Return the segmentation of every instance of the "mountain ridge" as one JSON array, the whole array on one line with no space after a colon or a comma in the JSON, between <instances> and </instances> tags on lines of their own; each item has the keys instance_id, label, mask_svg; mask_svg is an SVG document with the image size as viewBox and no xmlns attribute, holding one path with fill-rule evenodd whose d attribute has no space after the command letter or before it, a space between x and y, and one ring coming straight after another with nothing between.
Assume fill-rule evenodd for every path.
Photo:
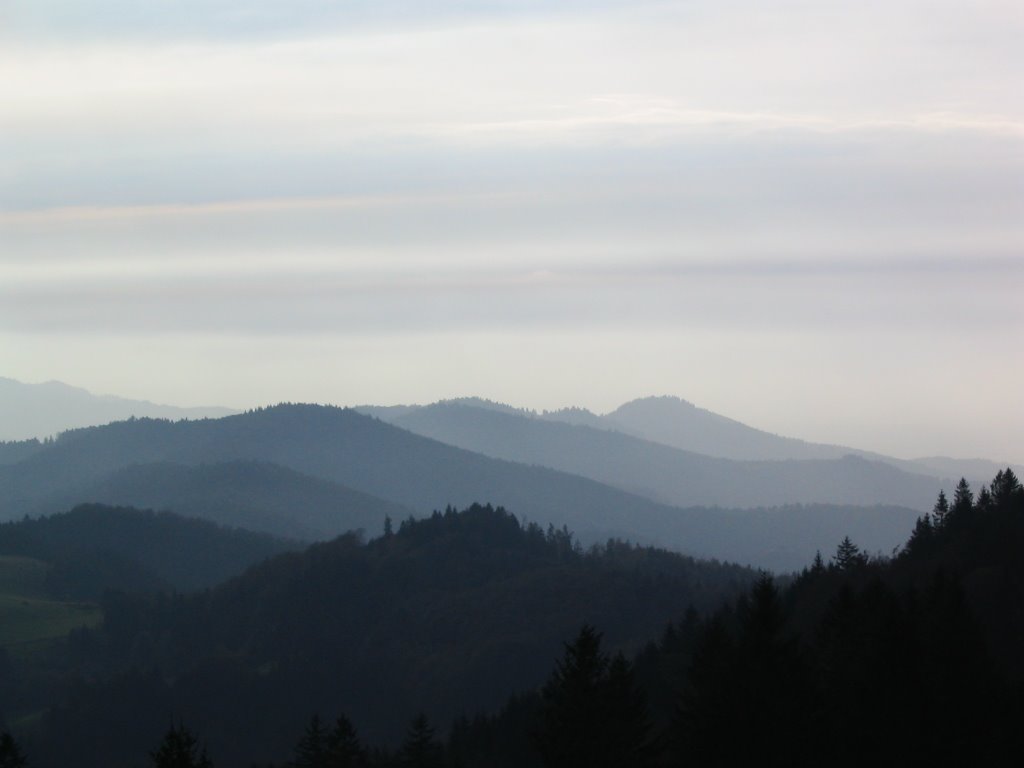
<instances>
[{"instance_id":1,"label":"mountain ridge","mask_svg":"<svg viewBox=\"0 0 1024 768\"><path fill-rule=\"evenodd\" d=\"M237 413L234 409L219 407L180 407L109 395L97 395L83 388L52 380L45 382L31 384L0 376L0 441L19 441L48 437L79 427L96 426L131 417L142 417L184 419L216 418Z\"/></svg>"},{"instance_id":2,"label":"mountain ridge","mask_svg":"<svg viewBox=\"0 0 1024 768\"><path fill-rule=\"evenodd\" d=\"M810 532L781 512L772 517L753 510L717 510L705 507L682 509L658 503L596 481L553 469L491 458L418 435L350 409L305 405L283 405L214 420L175 422L141 419L70 431L17 464L0 467L0 517L13 518L56 511L69 500L129 465L168 462L193 466L238 461L260 461L339 484L410 509L420 517L451 504L462 507L477 501L500 504L525 519L572 528L588 544L617 538L659 545L692 554L781 569L800 566L819 548L828 549L846 533L858 537L866 547L885 551L904 539L918 513L898 506L860 509L821 504L822 518Z\"/></svg>"},{"instance_id":3,"label":"mountain ridge","mask_svg":"<svg viewBox=\"0 0 1024 768\"><path fill-rule=\"evenodd\" d=\"M801 503L896 504L927 510L939 486L952 487L951 481L917 472L907 473L888 464L848 454L838 459L743 461L713 457L605 429L534 418L526 414L505 412L454 402L442 402L393 416L391 423L430 438L499 459L547 467L585 477L676 507L700 506L751 507Z\"/></svg>"}]
</instances>

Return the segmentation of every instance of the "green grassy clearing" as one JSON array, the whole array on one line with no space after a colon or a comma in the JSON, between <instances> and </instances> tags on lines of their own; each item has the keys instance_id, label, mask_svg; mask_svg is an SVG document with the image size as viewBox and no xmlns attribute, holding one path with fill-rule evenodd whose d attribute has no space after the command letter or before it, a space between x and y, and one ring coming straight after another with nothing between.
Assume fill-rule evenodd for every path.
<instances>
[{"instance_id":1,"label":"green grassy clearing","mask_svg":"<svg viewBox=\"0 0 1024 768\"><path fill-rule=\"evenodd\" d=\"M2 556L0 560L0 646L16 653L29 651L40 643L65 636L70 630L84 626L95 626L102 620L102 611L94 604L63 602L49 599L45 592L45 579L49 566L44 562L30 558Z\"/></svg>"}]
</instances>

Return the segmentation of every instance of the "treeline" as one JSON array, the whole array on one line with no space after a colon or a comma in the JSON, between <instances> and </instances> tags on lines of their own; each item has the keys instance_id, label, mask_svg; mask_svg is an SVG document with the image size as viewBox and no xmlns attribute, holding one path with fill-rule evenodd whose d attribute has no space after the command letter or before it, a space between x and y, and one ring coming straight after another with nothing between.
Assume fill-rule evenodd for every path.
<instances>
[{"instance_id":1,"label":"treeline","mask_svg":"<svg viewBox=\"0 0 1024 768\"><path fill-rule=\"evenodd\" d=\"M545 657L546 683L529 686L494 713L457 719L444 739L433 724L452 721L424 715L409 720L404 735L392 742L361 738L354 723L366 722L368 708L331 705L313 689L305 698L293 689L287 703L291 716L264 726L281 729L287 719L291 753L259 768L309 767L554 768L769 765L958 764L1015 765L1023 752L1024 672L1019 651L1024 645L1024 559L1024 489L1009 469L976 494L963 481L950 504L942 494L901 552L891 558L867 555L846 538L827 562L820 556L784 588L766 574L721 607L694 606L631 657L605 650L601 631L584 622L560 653ZM609 547L605 555L582 553L565 531L522 528L494 510L478 508L405 524L372 547L336 543L266 564L258 582L241 579L232 590L282 589L271 573L282 568L304 584L318 583L316 563L338 562L328 548L345 546L377 557L400 550L412 556L386 578L402 578L407 589L431 567L426 593L471 577L477 570L510 573L510 544L558 559L616 556L640 564L642 549ZM230 750L196 701L187 711L200 739L188 732L191 762L159 763L162 746L150 745L153 766L254 766L237 758L244 750ZM219 699L217 688L233 681L223 668L205 665L209 695L218 702L235 701L240 717L245 705L237 689ZM470 661L472 643L444 663L440 680L467 693L457 667ZM462 606L442 618L468 629L476 617ZM121 680L106 695L131 693L137 705L147 694ZM488 658L488 668L495 676L516 659L508 655ZM395 715L408 699L390 696L380 684L376 690ZM320 656L312 664L331 681L339 680ZM435 650L428 632L415 640L426 653ZM281 637L301 639L308 629L288 627ZM257 738L251 722L231 738ZM244 647L262 664L256 636ZM607 583L603 594L614 601L625 598ZM646 581L633 599L657 588L656 581ZM305 704L304 729L293 713ZM99 707L104 700L84 698L82 705ZM203 756L202 738L210 738L209 757ZM418 674L399 660L401 675ZM301 667L292 658L284 665L293 672ZM286 589L279 599L295 600Z\"/></svg>"},{"instance_id":2,"label":"treeline","mask_svg":"<svg viewBox=\"0 0 1024 768\"><path fill-rule=\"evenodd\" d=\"M0 441L0 465L15 464L25 459L41 450L45 445L49 445L53 443L53 438L47 438L43 441L33 438L29 439L16 441Z\"/></svg>"},{"instance_id":3,"label":"treeline","mask_svg":"<svg viewBox=\"0 0 1024 768\"><path fill-rule=\"evenodd\" d=\"M736 602L702 616L694 609L629 663L601 652L599 633L587 626L581 631L540 691L514 699L496 716L456 721L446 748L446 765L467 768L544 766L548 768L773 765L955 764L1017 765L1024 748L1024 673L1019 652L1024 645L1024 563L1019 555L1024 543L1024 490L1011 470L1004 470L975 497L966 481L961 481L950 504L941 492L933 513L923 517L908 545L895 558L870 557L845 538L827 564L820 556L783 591L765 574Z\"/></svg>"},{"instance_id":4,"label":"treeline","mask_svg":"<svg viewBox=\"0 0 1024 768\"><path fill-rule=\"evenodd\" d=\"M450 508L421 520L406 519L369 543L352 534L269 560L228 583L203 593L155 597L109 594L103 601L105 620L100 629L75 631L67 642L68 668L88 671L50 699L31 747L41 766L127 764L146 751L171 718L181 715L209 742L210 754L224 765L249 765L253 760L286 756L310 714L347 712L370 744L399 744L406 723L421 711L440 727L465 712L496 711L512 691L535 688L544 680L564 641L589 620L602 628L612 646L635 652L689 602L706 611L743 593L757 576L752 570L615 541L584 550L568 530L523 523L502 509L476 505L460 512Z\"/></svg>"},{"instance_id":5,"label":"treeline","mask_svg":"<svg viewBox=\"0 0 1024 768\"><path fill-rule=\"evenodd\" d=\"M162 591L201 589L215 585L270 557L300 548L295 542L238 528L227 528L208 521L180 516L172 513L96 504L82 504L64 513L0 524L0 554L34 558L50 564L47 587L52 597L62 599L98 601L107 590L155 593Z\"/></svg>"},{"instance_id":6,"label":"treeline","mask_svg":"<svg viewBox=\"0 0 1024 768\"><path fill-rule=\"evenodd\" d=\"M539 697L513 700L500 715L457 725L452 734L453 766L695 766L774 765L955 764L1016 765L1024 747L1024 670L1019 650L1024 646L1024 561L1018 556L1024 544L1024 491L1012 471L1006 469L976 497L962 480L950 505L942 494L905 548L894 558L869 557L846 538L827 564L820 556L783 591L766 574L735 603L703 616L692 610L637 656L630 672L637 688L627 685L630 674L620 673L615 704L593 707L594 693L579 696L576 705L552 721L551 681ZM564 747L556 754L547 749L554 721ZM594 691L594 684L572 689Z\"/></svg>"}]
</instances>

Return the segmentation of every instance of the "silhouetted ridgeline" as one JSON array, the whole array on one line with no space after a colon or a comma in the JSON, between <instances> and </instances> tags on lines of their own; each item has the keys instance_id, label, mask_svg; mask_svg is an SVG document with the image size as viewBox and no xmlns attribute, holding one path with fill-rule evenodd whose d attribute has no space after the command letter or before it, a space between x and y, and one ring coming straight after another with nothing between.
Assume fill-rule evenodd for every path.
<instances>
[{"instance_id":1,"label":"silhouetted ridgeline","mask_svg":"<svg viewBox=\"0 0 1024 768\"><path fill-rule=\"evenodd\" d=\"M737 460L704 455L696 449L683 450L614 431L539 418L511 409L500 410L459 401L444 402L403 412L384 411L384 417L397 426L440 441L495 458L548 467L582 476L676 507L714 506L741 508L818 503L861 505L889 504L924 509L941 480L926 476L918 466L909 472L882 461L835 450L824 454L820 451L802 460ZM700 446L701 437L665 418L664 424ZM720 420L752 433L756 431L720 417L714 417L716 425ZM718 435L720 442L732 434Z\"/></svg>"},{"instance_id":2,"label":"silhouetted ridgeline","mask_svg":"<svg viewBox=\"0 0 1024 768\"><path fill-rule=\"evenodd\" d=\"M494 500L529 520L569 527L586 544L614 537L648 543L694 554L778 569L795 569L847 532L872 551L889 551L906 538L918 513L905 508L810 505L748 510L670 507L596 481L546 468L494 459L419 436L350 410L315 406L284 405L215 420L173 422L139 419L69 432L18 463L0 467L0 516L55 513L83 500L170 509L224 523L298 537L317 537L355 528L378 534L384 516L405 517L407 508L422 516L451 503L464 506L481 499ZM872 463L851 458L845 482L869 488L878 476ZM651 465L667 478L677 468L672 463ZM738 478L720 476L717 485L728 490ZM537 422L542 426L574 430L566 425ZM584 449L571 443L565 453ZM897 470L881 465L885 472L900 475ZM636 440L657 450L679 453Z\"/></svg>"}]
</instances>

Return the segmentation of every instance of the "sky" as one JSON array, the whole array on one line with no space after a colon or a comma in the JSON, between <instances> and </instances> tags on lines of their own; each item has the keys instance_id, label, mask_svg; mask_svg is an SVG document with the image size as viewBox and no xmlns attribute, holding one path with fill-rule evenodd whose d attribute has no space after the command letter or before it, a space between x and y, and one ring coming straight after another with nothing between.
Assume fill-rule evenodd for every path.
<instances>
[{"instance_id":1,"label":"sky","mask_svg":"<svg viewBox=\"0 0 1024 768\"><path fill-rule=\"evenodd\" d=\"M393 404L476 395L540 410L576 404L603 413L636 396L671 394L768 431L910 457L936 454L1024 462L1024 301L1024 6L1018 0L626 1L455 0L440 1L0 0L0 375L26 381L61 380L93 391L175 404L248 407L282 401Z\"/></svg>"}]
</instances>

